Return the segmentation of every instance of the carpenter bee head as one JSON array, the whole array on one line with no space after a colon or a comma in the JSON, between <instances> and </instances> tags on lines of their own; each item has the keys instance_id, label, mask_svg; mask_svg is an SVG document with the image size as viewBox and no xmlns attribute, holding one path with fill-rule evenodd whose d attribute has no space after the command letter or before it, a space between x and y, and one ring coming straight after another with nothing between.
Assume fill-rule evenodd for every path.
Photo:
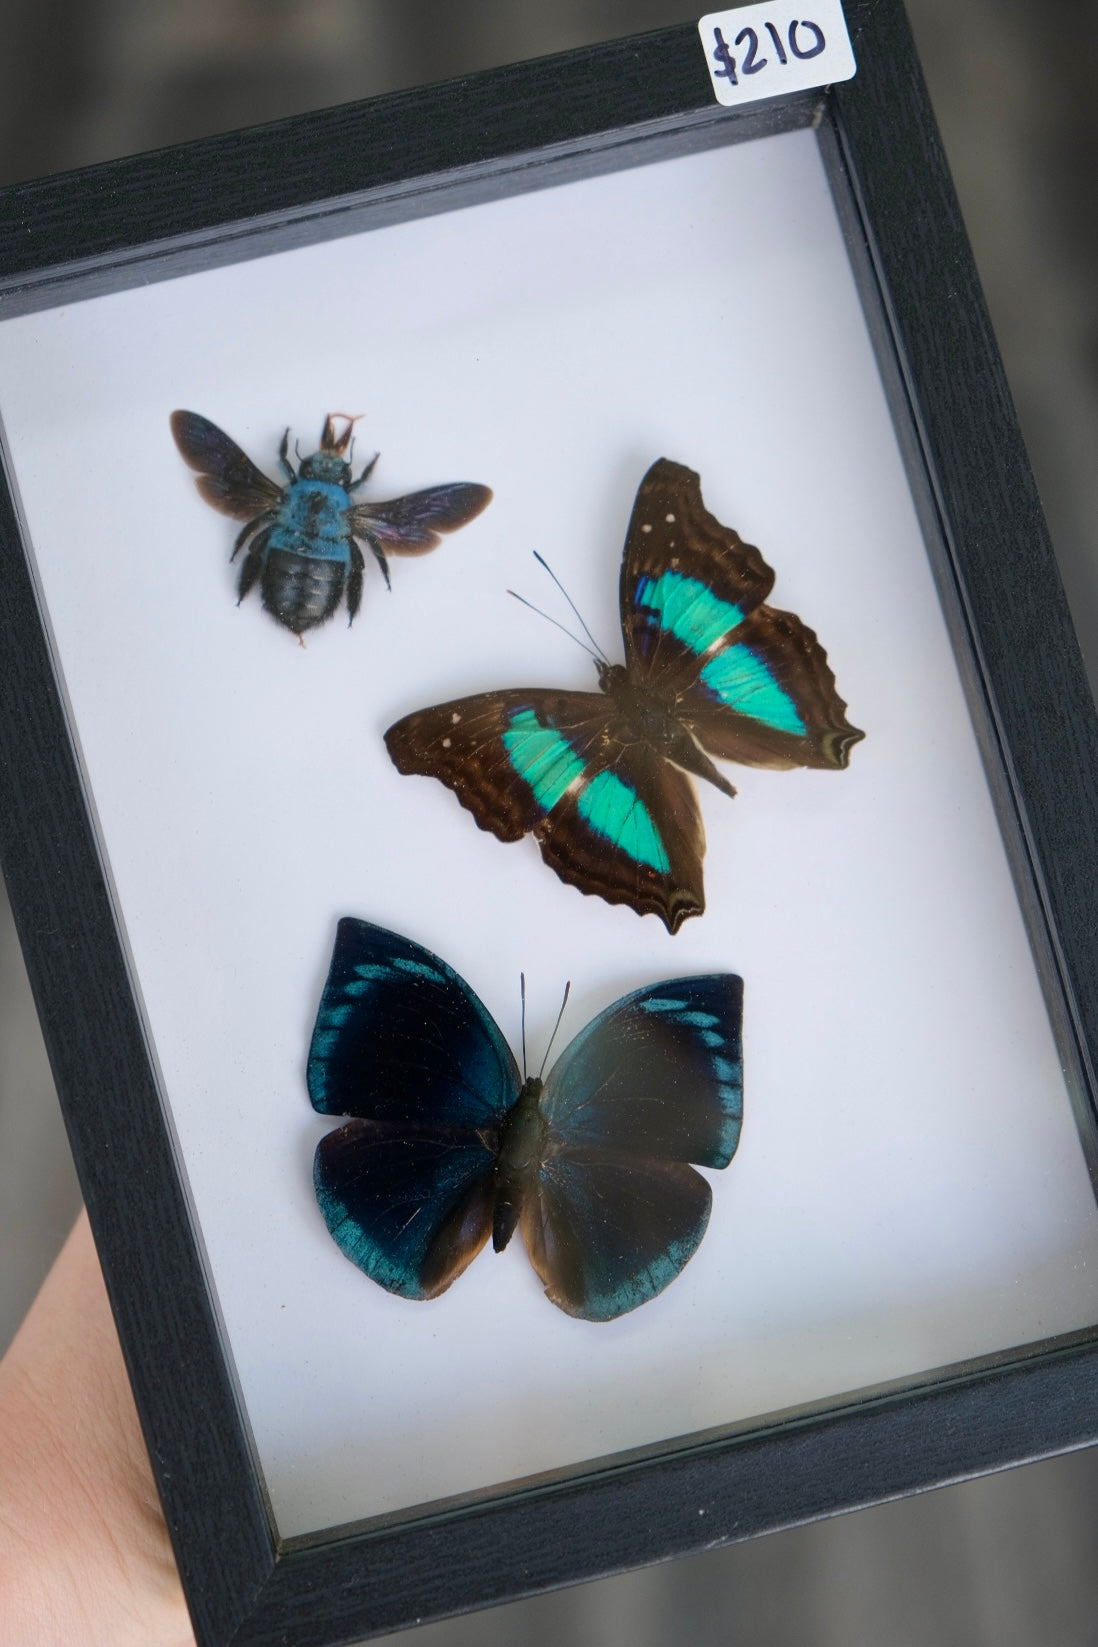
<instances>
[{"instance_id":1,"label":"carpenter bee head","mask_svg":"<svg viewBox=\"0 0 1098 1647\"><path fill-rule=\"evenodd\" d=\"M350 460L353 428L358 416L337 413L327 415L322 432L320 449L302 461L300 471L301 477L329 482L345 487L349 484L351 475ZM343 426L337 433L336 419L342 420Z\"/></svg>"}]
</instances>

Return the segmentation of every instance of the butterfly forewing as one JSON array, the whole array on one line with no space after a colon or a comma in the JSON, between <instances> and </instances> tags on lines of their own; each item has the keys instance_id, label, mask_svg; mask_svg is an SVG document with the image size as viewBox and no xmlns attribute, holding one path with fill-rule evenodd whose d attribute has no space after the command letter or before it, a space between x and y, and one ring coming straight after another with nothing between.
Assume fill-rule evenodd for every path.
<instances>
[{"instance_id":1,"label":"butterfly forewing","mask_svg":"<svg viewBox=\"0 0 1098 1647\"><path fill-rule=\"evenodd\" d=\"M568 1153L577 1148L594 1148L625 1156L682 1161L712 1168L727 1167L738 1145L742 1115L742 980L733 974L709 974L649 986L620 999L590 1023L571 1043L550 1073L540 1107L556 1151Z\"/></svg>"},{"instance_id":2,"label":"butterfly forewing","mask_svg":"<svg viewBox=\"0 0 1098 1647\"><path fill-rule=\"evenodd\" d=\"M312 1040L308 1065L309 1094L317 1111L358 1118L320 1141L313 1166L317 1198L329 1229L345 1254L383 1287L411 1298L431 1298L446 1288L481 1248L491 1225L492 1187L500 1124L517 1099L520 1079L513 1055L475 993L443 961L412 941L359 920L340 921L335 949Z\"/></svg>"},{"instance_id":3,"label":"butterfly forewing","mask_svg":"<svg viewBox=\"0 0 1098 1647\"><path fill-rule=\"evenodd\" d=\"M406 716L388 729L384 738L390 756L400 773L430 776L443 782L474 816L478 825L504 841L516 841L532 830L545 809L537 800L534 785L520 781L510 760L505 740L511 712L528 702L528 693L487 693L434 706ZM548 761L546 783L552 781L552 761Z\"/></svg>"},{"instance_id":4,"label":"butterfly forewing","mask_svg":"<svg viewBox=\"0 0 1098 1647\"><path fill-rule=\"evenodd\" d=\"M775 575L758 550L716 519L703 505L699 475L684 466L663 458L650 467L639 487L627 534L620 575L620 607L628 670L634 682L662 673L679 655L667 643L677 641L689 651L702 655L768 597Z\"/></svg>"},{"instance_id":5,"label":"butterfly forewing","mask_svg":"<svg viewBox=\"0 0 1098 1647\"><path fill-rule=\"evenodd\" d=\"M737 1148L742 1121L742 981L732 975L708 975L662 983L632 993L595 1019L567 1049L549 1076L540 1106L546 1132L543 1155L523 1209L521 1228L532 1260L552 1300L569 1313L593 1320L611 1320L654 1297L676 1277L698 1246L708 1221L712 1192L688 1163L725 1168Z\"/></svg>"},{"instance_id":6,"label":"butterfly forewing","mask_svg":"<svg viewBox=\"0 0 1098 1647\"><path fill-rule=\"evenodd\" d=\"M171 415L170 424L177 447L187 464L200 474L196 485L204 499L220 512L246 522L279 506L283 491L256 467L236 443L209 420L193 412L178 409Z\"/></svg>"},{"instance_id":7,"label":"butterfly forewing","mask_svg":"<svg viewBox=\"0 0 1098 1647\"><path fill-rule=\"evenodd\" d=\"M466 983L438 957L404 937L357 919L340 920L331 965L318 1014L308 1061L308 1086L314 1108L323 1113L353 1116L399 1124L480 1127L500 1118L514 1103L521 1083L514 1057L486 1009Z\"/></svg>"},{"instance_id":8,"label":"butterfly forewing","mask_svg":"<svg viewBox=\"0 0 1098 1647\"><path fill-rule=\"evenodd\" d=\"M481 827L510 842L532 832L546 861L565 882L639 911L658 913L671 930L704 907L701 863L705 836L690 780L632 734L603 694L520 689L458 700L407 716L386 732L386 745L399 771L436 777L449 786Z\"/></svg>"}]
</instances>

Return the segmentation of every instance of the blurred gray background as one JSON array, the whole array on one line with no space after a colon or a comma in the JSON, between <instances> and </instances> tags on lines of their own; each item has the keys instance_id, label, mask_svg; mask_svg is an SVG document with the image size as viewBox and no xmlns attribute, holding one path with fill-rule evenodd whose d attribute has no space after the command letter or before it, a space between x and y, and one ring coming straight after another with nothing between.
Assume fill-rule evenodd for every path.
<instances>
[{"instance_id":1,"label":"blurred gray background","mask_svg":"<svg viewBox=\"0 0 1098 1647\"><path fill-rule=\"evenodd\" d=\"M1098 1453L1085 1452L685 1561L413 1632L408 1647L490 1647L554 1641L644 1647L738 1643L758 1647L1077 1647L1098 1642ZM0 184L698 16L706 7L665 0L211 0L0 0ZM1098 672L1098 7L1093 0L908 0L909 9L1092 677ZM79 1196L10 916L0 894L0 1350L7 1343L75 1215Z\"/></svg>"}]
</instances>

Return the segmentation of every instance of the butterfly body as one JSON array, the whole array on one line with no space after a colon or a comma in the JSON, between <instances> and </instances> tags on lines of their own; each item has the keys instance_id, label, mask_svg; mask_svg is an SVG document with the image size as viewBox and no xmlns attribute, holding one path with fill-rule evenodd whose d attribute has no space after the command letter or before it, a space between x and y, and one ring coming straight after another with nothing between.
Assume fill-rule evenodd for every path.
<instances>
[{"instance_id":1,"label":"butterfly body","mask_svg":"<svg viewBox=\"0 0 1098 1647\"><path fill-rule=\"evenodd\" d=\"M360 609L365 571L363 544L371 551L389 585L387 553L422 554L438 545L440 534L466 524L487 505L493 495L487 487L468 484L445 486L380 503L363 503L355 495L372 474L376 458L355 478L346 456L354 419L337 432L332 415L326 419L318 451L302 459L296 472L288 458L289 430L281 443L279 459L287 484L280 487L259 471L229 437L200 414L177 410L170 419L174 438L187 464L199 471L198 490L209 504L244 523L232 555L245 551L238 582L239 601L258 583L264 608L297 637L329 619L345 598L350 622Z\"/></svg>"},{"instance_id":2,"label":"butterfly body","mask_svg":"<svg viewBox=\"0 0 1098 1647\"><path fill-rule=\"evenodd\" d=\"M495 1022L467 984L442 961L409 940L361 921L341 920L309 1054L309 1092L317 1111L351 1118L319 1142L313 1167L317 1199L330 1232L345 1255L387 1290L409 1299L432 1299L446 1290L491 1237L495 1251L504 1250L517 1228L550 1299L569 1314L600 1322L613 1319L656 1296L682 1269L704 1235L713 1196L691 1164L723 1168L737 1148L742 1114L741 981L725 973L663 982L626 995L586 1026L545 1076L523 1078Z\"/></svg>"},{"instance_id":3,"label":"butterfly body","mask_svg":"<svg viewBox=\"0 0 1098 1647\"><path fill-rule=\"evenodd\" d=\"M532 833L545 860L561 879L580 890L661 918L672 933L704 908L704 829L690 774L733 796L736 791L714 764L714 757L756 767L843 769L861 732L849 724L818 637L797 617L764 604L775 577L759 552L704 509L698 474L665 458L653 464L638 489L622 559L619 593L625 664L597 660L600 694L528 688L491 692L414 712L388 729L385 744L401 773L433 776L449 786L481 827L510 842Z\"/></svg>"},{"instance_id":4,"label":"butterfly body","mask_svg":"<svg viewBox=\"0 0 1098 1647\"><path fill-rule=\"evenodd\" d=\"M654 756L670 761L682 769L705 779L731 798L737 792L713 764L678 713L675 694L656 685L642 684L632 678L628 669L621 665L608 665L599 661L598 668L600 689L608 695L618 715L607 728L607 743L625 747L632 743L645 743Z\"/></svg>"},{"instance_id":5,"label":"butterfly body","mask_svg":"<svg viewBox=\"0 0 1098 1647\"><path fill-rule=\"evenodd\" d=\"M540 1077L528 1077L524 1082L514 1106L504 1117L496 1144L496 1160L494 1173L493 1248L497 1253L505 1249L517 1225L525 1199L532 1187L534 1178L545 1155L548 1130L539 1108L544 1086Z\"/></svg>"}]
</instances>

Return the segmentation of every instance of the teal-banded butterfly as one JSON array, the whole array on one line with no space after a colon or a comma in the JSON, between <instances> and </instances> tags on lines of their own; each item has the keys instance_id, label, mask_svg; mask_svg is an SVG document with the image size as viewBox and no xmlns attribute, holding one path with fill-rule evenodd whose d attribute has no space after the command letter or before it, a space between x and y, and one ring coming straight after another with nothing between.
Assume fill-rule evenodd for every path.
<instances>
[{"instance_id":1,"label":"teal-banded butterfly","mask_svg":"<svg viewBox=\"0 0 1098 1647\"><path fill-rule=\"evenodd\" d=\"M390 756L401 773L431 775L450 787L482 828L509 842L533 833L545 861L561 879L587 893L661 917L671 933L704 909L704 831L691 773L732 797L736 791L713 764L712 756L762 768L846 768L851 747L865 735L849 723L818 637L797 616L765 605L775 577L759 552L705 509L696 472L662 458L649 469L638 490L625 543L620 580L620 608L626 663L596 659L601 694L524 687L460 699L407 715L385 733Z\"/></svg>"},{"instance_id":2,"label":"teal-banded butterfly","mask_svg":"<svg viewBox=\"0 0 1098 1647\"><path fill-rule=\"evenodd\" d=\"M690 1164L724 1169L737 1149L742 1122L742 980L733 974L712 974L652 983L617 1000L583 1029L543 1078L522 1072L493 1018L466 982L447 963L407 938L354 918L341 919L308 1059L308 1088L316 1111L349 1119L321 1139L314 1158L314 1186L323 1217L340 1250L381 1287L409 1300L433 1300L452 1284L491 1237L496 1252L504 1249L517 1227L550 1300L573 1317L608 1322L651 1300L673 1281L693 1255L707 1228L712 1201L711 1187Z\"/></svg>"}]
</instances>

